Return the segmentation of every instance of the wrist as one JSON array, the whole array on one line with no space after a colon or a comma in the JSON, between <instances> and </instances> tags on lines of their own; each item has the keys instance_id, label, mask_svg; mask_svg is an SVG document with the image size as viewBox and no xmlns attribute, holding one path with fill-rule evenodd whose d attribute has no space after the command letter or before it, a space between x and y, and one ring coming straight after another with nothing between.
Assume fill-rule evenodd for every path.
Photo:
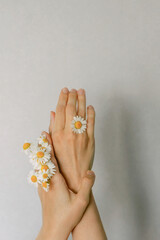
<instances>
[{"instance_id":1,"label":"wrist","mask_svg":"<svg viewBox=\"0 0 160 240\"><path fill-rule=\"evenodd\" d=\"M60 240L66 240L68 237L70 233L71 232L66 230L68 229L64 229L64 226L63 229L57 228L55 226L51 229L52 228L47 228L44 226L42 226L38 236L37 236L36 240L55 240L53 239Z\"/></svg>"}]
</instances>

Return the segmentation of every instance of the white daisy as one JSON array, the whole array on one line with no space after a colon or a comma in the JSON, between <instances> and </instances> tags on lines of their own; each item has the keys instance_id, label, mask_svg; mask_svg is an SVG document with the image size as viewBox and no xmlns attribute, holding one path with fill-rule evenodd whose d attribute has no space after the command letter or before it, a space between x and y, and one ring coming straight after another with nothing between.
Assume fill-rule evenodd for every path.
<instances>
[{"instance_id":1,"label":"white daisy","mask_svg":"<svg viewBox=\"0 0 160 240\"><path fill-rule=\"evenodd\" d=\"M41 146L43 145L39 145L40 149L44 149L46 152L50 153L51 151L51 145L47 144L44 146L45 145Z\"/></svg>"},{"instance_id":2,"label":"white daisy","mask_svg":"<svg viewBox=\"0 0 160 240\"><path fill-rule=\"evenodd\" d=\"M32 144L26 141L25 142L23 145L23 149L26 155L29 155L31 152L31 148Z\"/></svg>"},{"instance_id":3,"label":"white daisy","mask_svg":"<svg viewBox=\"0 0 160 240\"><path fill-rule=\"evenodd\" d=\"M49 168L46 172L45 170L39 172L39 181L41 182L45 182L43 181L47 182L48 182L48 181L52 176L52 175L49 170Z\"/></svg>"},{"instance_id":4,"label":"white daisy","mask_svg":"<svg viewBox=\"0 0 160 240\"><path fill-rule=\"evenodd\" d=\"M23 149L25 153L29 156L30 160L33 165L33 170L29 172L28 179L29 183L34 184L32 185L38 186L38 183L40 183L44 190L47 191L49 190L50 180L53 175L54 174L55 174L56 169L54 164L52 163L51 158L51 150L52 150L51 146L48 142L44 135L41 135L34 143L30 143L26 141L23 146Z\"/></svg>"},{"instance_id":5,"label":"white daisy","mask_svg":"<svg viewBox=\"0 0 160 240\"><path fill-rule=\"evenodd\" d=\"M52 175L55 174L56 170L56 167L52 161L49 161L48 164L49 170Z\"/></svg>"},{"instance_id":6,"label":"white daisy","mask_svg":"<svg viewBox=\"0 0 160 240\"><path fill-rule=\"evenodd\" d=\"M41 171L47 171L49 169L48 164L49 161L43 164L39 164L38 166L38 170Z\"/></svg>"},{"instance_id":7,"label":"white daisy","mask_svg":"<svg viewBox=\"0 0 160 240\"><path fill-rule=\"evenodd\" d=\"M41 183L42 188L47 192L49 191L49 183L45 181Z\"/></svg>"},{"instance_id":8,"label":"white daisy","mask_svg":"<svg viewBox=\"0 0 160 240\"><path fill-rule=\"evenodd\" d=\"M79 134L83 133L86 129L87 128L86 124L87 126L87 121L83 118L79 116L75 116L72 121L71 126L73 132Z\"/></svg>"},{"instance_id":9,"label":"white daisy","mask_svg":"<svg viewBox=\"0 0 160 240\"><path fill-rule=\"evenodd\" d=\"M43 146L41 147L43 147L47 148L49 144L48 145L48 140L46 138L44 134L43 134L37 139L39 144Z\"/></svg>"},{"instance_id":10,"label":"white daisy","mask_svg":"<svg viewBox=\"0 0 160 240\"><path fill-rule=\"evenodd\" d=\"M38 181L39 175L38 177L38 172L37 172L33 170L32 169L29 173L28 178L28 182L32 184L37 187L38 185Z\"/></svg>"},{"instance_id":11,"label":"white daisy","mask_svg":"<svg viewBox=\"0 0 160 240\"><path fill-rule=\"evenodd\" d=\"M52 161L49 161L44 164L39 164L38 166L38 170L42 172L47 172L49 169L49 173L52 175L55 174L56 170L56 168L54 164L53 165Z\"/></svg>"},{"instance_id":12,"label":"white daisy","mask_svg":"<svg viewBox=\"0 0 160 240\"><path fill-rule=\"evenodd\" d=\"M51 154L47 151L46 150L46 149L41 147L37 147L37 148L33 150L30 156L31 161L33 164L34 165L38 163L42 163L43 164L49 161L51 157Z\"/></svg>"}]
</instances>

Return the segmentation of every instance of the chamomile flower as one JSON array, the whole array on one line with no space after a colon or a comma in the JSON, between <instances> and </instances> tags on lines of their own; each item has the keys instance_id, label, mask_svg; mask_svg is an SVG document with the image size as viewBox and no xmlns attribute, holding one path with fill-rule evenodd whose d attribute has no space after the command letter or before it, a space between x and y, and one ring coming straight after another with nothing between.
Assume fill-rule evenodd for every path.
<instances>
[{"instance_id":1,"label":"chamomile flower","mask_svg":"<svg viewBox=\"0 0 160 240\"><path fill-rule=\"evenodd\" d=\"M45 145L40 145L40 149L42 149L49 153L51 152L51 145L47 144L44 146Z\"/></svg>"},{"instance_id":2,"label":"chamomile flower","mask_svg":"<svg viewBox=\"0 0 160 240\"><path fill-rule=\"evenodd\" d=\"M49 170L51 175L52 173L52 175L55 174L56 170L56 168L53 162L51 161L49 161L48 164Z\"/></svg>"},{"instance_id":3,"label":"chamomile flower","mask_svg":"<svg viewBox=\"0 0 160 240\"><path fill-rule=\"evenodd\" d=\"M45 181L41 183L43 189L47 192L49 191L49 183Z\"/></svg>"},{"instance_id":4,"label":"chamomile flower","mask_svg":"<svg viewBox=\"0 0 160 240\"><path fill-rule=\"evenodd\" d=\"M86 129L87 128L86 124L87 126L87 123L85 119L79 116L75 116L72 121L71 123L71 127L73 132L79 134L83 133Z\"/></svg>"},{"instance_id":5,"label":"chamomile flower","mask_svg":"<svg viewBox=\"0 0 160 240\"><path fill-rule=\"evenodd\" d=\"M42 134L38 139L37 138L38 142L41 146L46 148L47 146L48 148L49 143L48 145L48 140L46 138L44 134Z\"/></svg>"},{"instance_id":6,"label":"chamomile flower","mask_svg":"<svg viewBox=\"0 0 160 240\"><path fill-rule=\"evenodd\" d=\"M41 170L41 172L46 171L46 173L49 169L48 163L50 162L48 162L44 164L40 164L39 166L39 170Z\"/></svg>"},{"instance_id":7,"label":"chamomile flower","mask_svg":"<svg viewBox=\"0 0 160 240\"><path fill-rule=\"evenodd\" d=\"M51 156L50 153L41 147L37 147L37 148L33 150L31 155L30 158L32 163L33 161L33 164L42 163L42 164L45 163L50 160Z\"/></svg>"},{"instance_id":8,"label":"chamomile flower","mask_svg":"<svg viewBox=\"0 0 160 240\"><path fill-rule=\"evenodd\" d=\"M44 182L44 181L47 182L45 181L49 182L48 181L52 176L52 174L50 174L49 169L46 171L44 171L44 170L39 173L39 181Z\"/></svg>"},{"instance_id":9,"label":"chamomile flower","mask_svg":"<svg viewBox=\"0 0 160 240\"><path fill-rule=\"evenodd\" d=\"M26 141L25 142L23 145L23 149L26 155L29 155L31 152L31 146L32 144Z\"/></svg>"},{"instance_id":10,"label":"chamomile flower","mask_svg":"<svg viewBox=\"0 0 160 240\"><path fill-rule=\"evenodd\" d=\"M46 136L41 135L37 140L37 141L33 143L25 142L23 146L23 148L26 154L29 155L30 160L33 165L33 170L29 173L28 177L28 181L32 184L36 186L38 186L38 183L40 183L44 190L47 191L49 190L50 179L56 171L55 166L52 162L51 159L51 151L52 149L50 144L49 146L47 139L44 137Z\"/></svg>"},{"instance_id":11,"label":"chamomile flower","mask_svg":"<svg viewBox=\"0 0 160 240\"><path fill-rule=\"evenodd\" d=\"M44 164L39 165L39 170L41 170L41 172L45 172L49 171L49 173L53 175L54 173L55 175L56 168L55 170L55 165L50 161L49 161Z\"/></svg>"},{"instance_id":12,"label":"chamomile flower","mask_svg":"<svg viewBox=\"0 0 160 240\"><path fill-rule=\"evenodd\" d=\"M32 169L29 173L28 178L28 182L32 184L37 187L38 185L38 179L39 175L38 177L38 172L37 172L33 170Z\"/></svg>"}]
</instances>

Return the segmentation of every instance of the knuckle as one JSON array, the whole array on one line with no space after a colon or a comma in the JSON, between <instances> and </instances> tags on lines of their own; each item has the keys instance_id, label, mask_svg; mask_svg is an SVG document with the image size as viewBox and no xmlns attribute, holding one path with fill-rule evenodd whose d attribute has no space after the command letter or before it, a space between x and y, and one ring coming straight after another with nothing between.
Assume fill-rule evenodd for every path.
<instances>
[{"instance_id":1,"label":"knuckle","mask_svg":"<svg viewBox=\"0 0 160 240\"><path fill-rule=\"evenodd\" d=\"M56 112L59 113L63 112L64 110L64 105L60 104L59 104L56 109Z\"/></svg>"},{"instance_id":2,"label":"knuckle","mask_svg":"<svg viewBox=\"0 0 160 240\"><path fill-rule=\"evenodd\" d=\"M67 112L70 112L68 113L73 112L75 111L75 107L72 103L68 103L67 108L66 107Z\"/></svg>"},{"instance_id":3,"label":"knuckle","mask_svg":"<svg viewBox=\"0 0 160 240\"><path fill-rule=\"evenodd\" d=\"M94 117L90 117L88 123L89 125L93 126L94 124Z\"/></svg>"},{"instance_id":4,"label":"knuckle","mask_svg":"<svg viewBox=\"0 0 160 240\"><path fill-rule=\"evenodd\" d=\"M84 108L83 107L79 107L79 110L78 111L80 116L84 117L86 114L86 112Z\"/></svg>"}]
</instances>

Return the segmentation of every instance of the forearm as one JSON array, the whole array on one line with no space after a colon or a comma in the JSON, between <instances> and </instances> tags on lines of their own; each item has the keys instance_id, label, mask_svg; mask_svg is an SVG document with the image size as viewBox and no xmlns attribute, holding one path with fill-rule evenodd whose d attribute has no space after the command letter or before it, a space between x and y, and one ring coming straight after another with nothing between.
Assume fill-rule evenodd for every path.
<instances>
[{"instance_id":1,"label":"forearm","mask_svg":"<svg viewBox=\"0 0 160 240\"><path fill-rule=\"evenodd\" d=\"M107 240L107 238L102 224L98 210L94 199L93 194L91 194L91 198L90 203L83 217L80 222L73 231L72 233L73 237L74 240L86 240L90 239L95 240Z\"/></svg>"}]
</instances>

